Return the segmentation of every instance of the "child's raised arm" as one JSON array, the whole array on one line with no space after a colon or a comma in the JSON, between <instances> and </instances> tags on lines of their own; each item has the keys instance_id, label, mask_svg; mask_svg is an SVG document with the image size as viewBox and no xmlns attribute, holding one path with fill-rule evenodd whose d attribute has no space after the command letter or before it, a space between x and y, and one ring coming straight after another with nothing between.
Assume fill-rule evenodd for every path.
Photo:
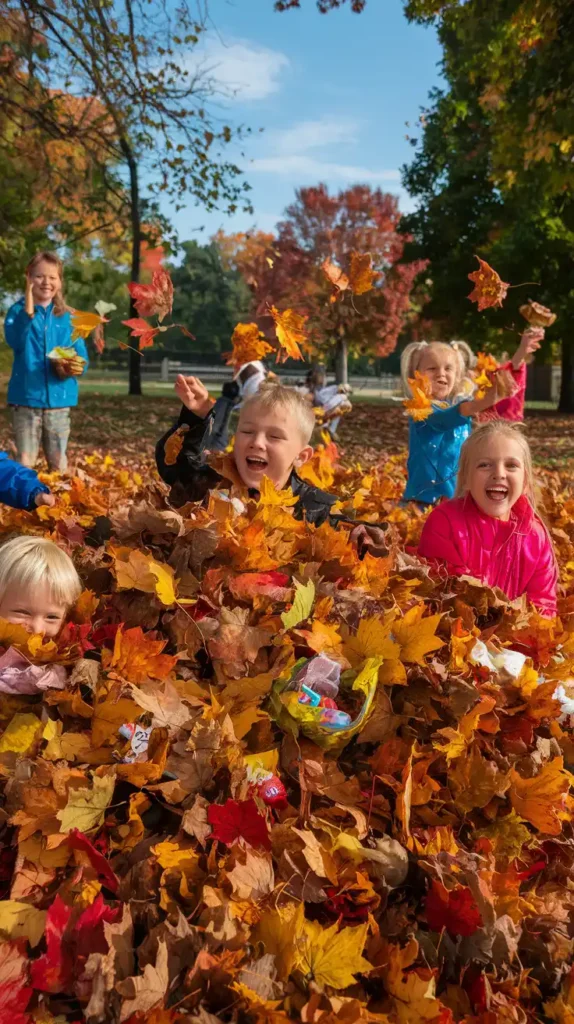
<instances>
[{"instance_id":1,"label":"child's raised arm","mask_svg":"<svg viewBox=\"0 0 574 1024\"><path fill-rule=\"evenodd\" d=\"M545 335L544 328L536 327L531 326L523 333L519 344L512 358L511 363L514 370L519 370L525 362L528 356L536 352L540 347Z\"/></svg>"},{"instance_id":2,"label":"child's raised arm","mask_svg":"<svg viewBox=\"0 0 574 1024\"><path fill-rule=\"evenodd\" d=\"M205 419L215 403L213 399L209 396L207 389L199 379L192 376L186 378L181 374L177 376L175 384L175 390L183 405L190 411L201 419Z\"/></svg>"}]
</instances>

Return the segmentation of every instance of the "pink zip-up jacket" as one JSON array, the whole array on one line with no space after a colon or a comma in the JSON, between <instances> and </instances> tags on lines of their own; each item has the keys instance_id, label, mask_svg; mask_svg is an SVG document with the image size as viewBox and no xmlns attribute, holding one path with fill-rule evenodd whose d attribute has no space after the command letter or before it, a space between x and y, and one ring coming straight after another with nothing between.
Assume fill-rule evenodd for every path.
<instances>
[{"instance_id":1,"label":"pink zip-up jacket","mask_svg":"<svg viewBox=\"0 0 574 1024\"><path fill-rule=\"evenodd\" d=\"M479 414L477 418L480 423L496 419L501 419L514 422L521 422L524 418L524 409L527 380L527 367L524 361L518 369L514 368L511 361L501 365L501 369L510 371L517 389L511 396L502 399L493 406Z\"/></svg>"},{"instance_id":2,"label":"pink zip-up jacket","mask_svg":"<svg viewBox=\"0 0 574 1024\"><path fill-rule=\"evenodd\" d=\"M470 575L502 590L511 601L524 594L543 615L552 616L556 614L557 565L551 541L546 529L524 495L514 504L508 523L487 515L481 510L469 494L464 497L445 501L431 512L424 526L418 549L418 555L428 560L444 565L450 576Z\"/></svg>"}]
</instances>

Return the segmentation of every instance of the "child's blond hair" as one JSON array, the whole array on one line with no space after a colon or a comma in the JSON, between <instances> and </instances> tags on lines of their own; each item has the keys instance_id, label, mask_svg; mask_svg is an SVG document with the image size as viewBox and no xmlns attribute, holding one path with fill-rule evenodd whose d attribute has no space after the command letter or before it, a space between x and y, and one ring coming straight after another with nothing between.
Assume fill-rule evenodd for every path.
<instances>
[{"instance_id":1,"label":"child's blond hair","mask_svg":"<svg viewBox=\"0 0 574 1024\"><path fill-rule=\"evenodd\" d=\"M476 428L462 445L458 471L455 497L463 497L469 492L470 476L473 465L482 446L493 436L507 437L518 444L521 450L525 473L525 482L524 493L530 502L535 511L537 506L536 491L530 447L526 438L520 429L519 425L503 420L492 420Z\"/></svg>"},{"instance_id":2,"label":"child's blond hair","mask_svg":"<svg viewBox=\"0 0 574 1024\"><path fill-rule=\"evenodd\" d=\"M253 413L256 408L268 412L278 409L293 413L299 426L304 447L309 443L315 426L315 415L305 396L295 389L281 384L268 382L262 385L257 392L242 404L240 412L240 420L249 412Z\"/></svg>"},{"instance_id":3,"label":"child's blond hair","mask_svg":"<svg viewBox=\"0 0 574 1024\"><path fill-rule=\"evenodd\" d=\"M419 368L424 354L432 347L437 347L447 349L453 353L456 359L457 375L451 397L466 393L465 383L468 379L468 373L476 363L476 358L470 347L466 342L458 340L448 342L434 341L430 342L424 341L410 343L406 346L401 355L400 365L403 388L406 395L410 396L412 393L409 381L415 377L415 373Z\"/></svg>"},{"instance_id":4,"label":"child's blond hair","mask_svg":"<svg viewBox=\"0 0 574 1024\"><path fill-rule=\"evenodd\" d=\"M18 536L0 546L0 602L10 586L17 585L32 588L47 585L52 599L70 608L77 600L82 590L81 581L70 557L60 548L50 540L33 536Z\"/></svg>"},{"instance_id":5,"label":"child's blond hair","mask_svg":"<svg viewBox=\"0 0 574 1024\"><path fill-rule=\"evenodd\" d=\"M28 264L26 270L27 275L30 275L40 262L46 262L53 266L57 269L61 282L61 286L54 296L53 303L53 311L55 316L60 316L68 310L63 293L63 280L64 266L63 262L56 253L49 251L43 251L35 254Z\"/></svg>"}]
</instances>

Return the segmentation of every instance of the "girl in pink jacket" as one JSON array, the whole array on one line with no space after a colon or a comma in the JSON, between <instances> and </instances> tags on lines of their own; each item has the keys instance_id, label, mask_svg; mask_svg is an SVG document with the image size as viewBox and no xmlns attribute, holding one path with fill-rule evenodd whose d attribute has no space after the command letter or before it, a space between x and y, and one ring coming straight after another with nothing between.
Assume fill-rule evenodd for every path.
<instances>
[{"instance_id":1,"label":"girl in pink jacket","mask_svg":"<svg viewBox=\"0 0 574 1024\"><path fill-rule=\"evenodd\" d=\"M492 421L477 428L465 442L462 449L455 497L436 507L429 516L422 531L418 552L421 557L445 566L449 575L469 575L499 588L512 600L524 594L543 615L556 615L557 564L549 534L535 510L531 455L527 440L516 427L505 421Z\"/></svg>"}]
</instances>

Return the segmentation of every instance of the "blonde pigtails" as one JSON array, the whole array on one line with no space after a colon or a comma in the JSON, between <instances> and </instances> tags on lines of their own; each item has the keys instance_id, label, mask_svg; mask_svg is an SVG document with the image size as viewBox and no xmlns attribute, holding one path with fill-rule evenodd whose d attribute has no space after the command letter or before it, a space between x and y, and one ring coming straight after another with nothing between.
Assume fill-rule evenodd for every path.
<instances>
[{"instance_id":1,"label":"blonde pigtails","mask_svg":"<svg viewBox=\"0 0 574 1024\"><path fill-rule=\"evenodd\" d=\"M420 364L422 354L428 346L427 341L411 342L406 346L401 355L400 364L400 368L401 378L404 392L408 397L412 394L408 379L413 379L415 372Z\"/></svg>"}]
</instances>

